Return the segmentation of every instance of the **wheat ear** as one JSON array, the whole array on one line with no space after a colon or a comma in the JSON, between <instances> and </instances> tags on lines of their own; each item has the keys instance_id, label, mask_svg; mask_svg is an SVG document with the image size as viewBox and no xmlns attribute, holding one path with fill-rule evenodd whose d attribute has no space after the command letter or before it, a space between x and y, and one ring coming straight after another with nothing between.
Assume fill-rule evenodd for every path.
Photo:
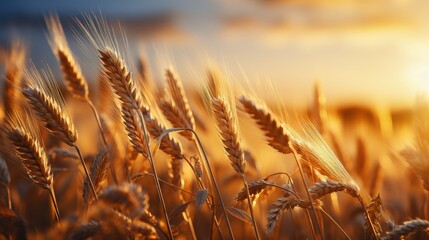
<instances>
[{"instance_id":1,"label":"wheat ear","mask_svg":"<svg viewBox=\"0 0 429 240\"><path fill-rule=\"evenodd\" d=\"M368 240L373 240L380 239L380 235L382 231L381 225L380 225L382 205L380 195L378 195L374 198L370 200L372 201L367 206L368 215L365 220L364 224L365 234L365 239ZM375 232L375 236L371 228L371 223L370 223L368 218L370 218L374 226Z\"/></svg>"},{"instance_id":2,"label":"wheat ear","mask_svg":"<svg viewBox=\"0 0 429 240\"><path fill-rule=\"evenodd\" d=\"M214 115L223 144L231 165L238 174L244 174L245 170L246 164L237 131L235 123L233 119L234 117L232 114L226 101L221 98L214 98L211 102Z\"/></svg>"},{"instance_id":3,"label":"wheat ear","mask_svg":"<svg viewBox=\"0 0 429 240\"><path fill-rule=\"evenodd\" d=\"M248 98L243 96L239 98L239 100L243 107L244 111L250 115L256 122L259 127L263 132L269 145L281 153L288 154L292 152L289 146L289 140L288 131L284 127L282 123L266 108L258 105Z\"/></svg>"},{"instance_id":4,"label":"wheat ear","mask_svg":"<svg viewBox=\"0 0 429 240\"><path fill-rule=\"evenodd\" d=\"M129 141L130 141L133 148L136 152L141 153L144 157L148 157L143 128L141 120L140 122L139 114L136 110L130 109L123 106L121 108L121 116Z\"/></svg>"},{"instance_id":5,"label":"wheat ear","mask_svg":"<svg viewBox=\"0 0 429 240\"><path fill-rule=\"evenodd\" d=\"M96 191L98 192L101 188L101 184L106 178L110 163L109 160L109 150L106 146L106 148L101 149L97 155L96 156L90 169L90 175L92 180L93 178L93 183ZM93 196L90 192L90 186L88 178L86 178L83 185L83 198L86 203L88 203L92 200Z\"/></svg>"},{"instance_id":6,"label":"wheat ear","mask_svg":"<svg viewBox=\"0 0 429 240\"><path fill-rule=\"evenodd\" d=\"M144 107L140 91L137 87L135 82L131 79L131 74L123 61L117 54L117 53L109 48L103 50L99 50L99 56L104 68L104 73L107 77L112 88L115 93L124 106L130 109L140 110Z\"/></svg>"},{"instance_id":7,"label":"wheat ear","mask_svg":"<svg viewBox=\"0 0 429 240\"><path fill-rule=\"evenodd\" d=\"M56 216L57 220L60 221L60 216L58 206L55 197L53 186L53 175L51 169L51 167L45 152L38 140L34 138L34 137L23 128L19 127L11 127L7 133L7 136L10 142L14 145L16 153L31 180L42 188L49 190L50 196L55 208Z\"/></svg>"},{"instance_id":8,"label":"wheat ear","mask_svg":"<svg viewBox=\"0 0 429 240\"><path fill-rule=\"evenodd\" d=\"M27 87L23 89L23 94L27 99L34 113L40 117L46 128L60 138L67 144L73 147L78 138L77 133L69 117L65 115L61 108L55 100L38 87Z\"/></svg>"},{"instance_id":9,"label":"wheat ear","mask_svg":"<svg viewBox=\"0 0 429 240\"><path fill-rule=\"evenodd\" d=\"M174 127L183 128L189 128L195 130L195 121L184 90L181 80L176 77L171 70L167 70L166 73L167 81L171 96L179 113L181 124L177 122L172 122ZM191 141L193 141L193 134L188 131L183 131L182 134ZM174 123L178 124L180 125L175 125Z\"/></svg>"},{"instance_id":10,"label":"wheat ear","mask_svg":"<svg viewBox=\"0 0 429 240\"><path fill-rule=\"evenodd\" d=\"M354 189L350 187L345 184L341 183L328 179L326 181L322 181L318 182L314 185L309 188L309 191L312 199L317 199L321 198L326 195L336 192L345 191L354 197L358 197L358 194L355 189Z\"/></svg>"},{"instance_id":11,"label":"wheat ear","mask_svg":"<svg viewBox=\"0 0 429 240\"><path fill-rule=\"evenodd\" d=\"M183 119L183 118L182 114L178 108L177 105L170 101L164 99L159 103L159 107L163 114L173 127L177 128L181 128L188 129L192 127ZM195 141L192 139L194 138L192 133L188 131L182 131L178 133L191 141Z\"/></svg>"},{"instance_id":12,"label":"wheat ear","mask_svg":"<svg viewBox=\"0 0 429 240\"><path fill-rule=\"evenodd\" d=\"M389 232L386 236L381 239L385 240L397 240L402 239L410 234L419 232L424 231L428 231L429 229L429 221L425 220L417 219L413 220L404 222L402 225L396 227L393 231Z\"/></svg>"}]
</instances>

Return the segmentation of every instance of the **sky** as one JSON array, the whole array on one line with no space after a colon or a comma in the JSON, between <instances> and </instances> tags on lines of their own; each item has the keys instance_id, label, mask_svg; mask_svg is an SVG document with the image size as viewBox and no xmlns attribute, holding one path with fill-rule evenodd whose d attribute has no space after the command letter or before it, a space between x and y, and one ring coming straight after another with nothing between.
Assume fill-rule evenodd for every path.
<instances>
[{"instance_id":1,"label":"sky","mask_svg":"<svg viewBox=\"0 0 429 240\"><path fill-rule=\"evenodd\" d=\"M54 0L36 1L19 1L2 1L0 11L0 46L6 46L18 36L29 45L31 59L38 64L48 64L58 71L55 60L47 44L44 16L55 13L60 16L75 54L82 63L85 74L94 77L96 73L89 63L95 59L88 59L74 40L72 31L73 19L87 13L100 13L111 21L119 20L126 30L136 57L141 53L147 58L155 79L162 80L164 67L171 61L185 83L191 85L195 78L203 78L208 58L228 69L228 74L238 81L261 82L272 82L285 104L292 106L305 106L311 102L314 83L319 82L327 98L328 104L372 104L399 107L411 106L418 94L429 94L429 14L429 0L413 1L396 0L392 1L312 0L234 0L230 1L188 0L181 1L159 0L142 0L58 1ZM265 91L260 94L269 97L274 94Z\"/></svg>"}]
</instances>

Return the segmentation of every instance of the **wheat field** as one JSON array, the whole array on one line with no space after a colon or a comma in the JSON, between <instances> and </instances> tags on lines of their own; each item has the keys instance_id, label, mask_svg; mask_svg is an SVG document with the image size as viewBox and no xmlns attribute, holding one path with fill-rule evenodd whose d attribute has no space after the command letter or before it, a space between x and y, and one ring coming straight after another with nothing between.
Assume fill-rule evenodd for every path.
<instances>
[{"instance_id":1,"label":"wheat field","mask_svg":"<svg viewBox=\"0 0 429 240\"><path fill-rule=\"evenodd\" d=\"M275 97L267 101L258 94L260 85L233 81L227 69L208 61L206 69L198 69L199 74L192 84L184 84L180 77L181 70L171 66L162 70L165 78L158 81L153 79L145 63L151 59L132 59L124 30L95 15L75 21L76 34L87 53L98 58L90 66L99 73L98 79L87 79L66 38L62 24L57 16L46 17L47 39L57 60L55 66L35 67L40 60L28 58L26 45L17 40L2 51L3 73L0 138L0 239L429 239L429 101L422 96L417 99L414 109L400 112L375 110L368 107L329 107L320 85L314 84L312 104L301 111L286 109L276 87L267 87ZM61 69L62 76L55 77L50 69Z\"/></svg>"}]
</instances>

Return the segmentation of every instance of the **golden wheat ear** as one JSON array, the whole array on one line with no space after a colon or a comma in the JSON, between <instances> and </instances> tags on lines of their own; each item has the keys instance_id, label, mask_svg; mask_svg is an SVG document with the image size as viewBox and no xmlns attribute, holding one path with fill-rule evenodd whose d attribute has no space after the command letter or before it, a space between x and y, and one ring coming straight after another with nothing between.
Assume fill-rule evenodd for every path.
<instances>
[{"instance_id":1,"label":"golden wheat ear","mask_svg":"<svg viewBox=\"0 0 429 240\"><path fill-rule=\"evenodd\" d=\"M181 125L176 122L177 126L174 126L173 121L172 123L174 127L180 127L189 128L195 130L195 121L190 107L188 101L183 85L180 79L176 77L172 70L167 70L166 75L169 91L175 105L177 109L180 114L179 115L181 119ZM187 135L184 136L193 141L193 135L186 131Z\"/></svg>"},{"instance_id":2,"label":"golden wheat ear","mask_svg":"<svg viewBox=\"0 0 429 240\"><path fill-rule=\"evenodd\" d=\"M83 75L81 71L80 67L72 54L70 49L60 21L58 16L51 16L46 19L46 23L50 34L50 44L52 49L54 53L57 57L61 67L64 76L66 81L66 85L68 89L73 95L75 97L84 100L88 98L89 93L88 88L88 84Z\"/></svg>"},{"instance_id":3,"label":"golden wheat ear","mask_svg":"<svg viewBox=\"0 0 429 240\"><path fill-rule=\"evenodd\" d=\"M55 208L57 220L60 220L59 210L57 204L53 187L53 177L52 170L42 143L37 139L40 139L40 133L38 132L36 124L32 120L32 116L24 111L25 115L22 116L16 113L10 116L6 125L5 136L14 148L13 151L15 155L20 161L28 177L36 184L42 188L49 190L50 195Z\"/></svg>"},{"instance_id":4,"label":"golden wheat ear","mask_svg":"<svg viewBox=\"0 0 429 240\"><path fill-rule=\"evenodd\" d=\"M34 114L38 116L48 130L67 144L72 146L76 143L78 136L67 110L64 98L62 96L57 84L53 78L52 73L48 70L38 71L33 64L29 64L25 71L25 75L26 83L22 91Z\"/></svg>"},{"instance_id":5,"label":"golden wheat ear","mask_svg":"<svg viewBox=\"0 0 429 240\"><path fill-rule=\"evenodd\" d=\"M259 105L248 97L242 96L238 99L242 106L242 109L253 118L258 126L263 132L269 145L278 151L282 153L287 154L292 153L292 150L290 149L289 142L290 139L288 131L275 115L264 106Z\"/></svg>"}]
</instances>

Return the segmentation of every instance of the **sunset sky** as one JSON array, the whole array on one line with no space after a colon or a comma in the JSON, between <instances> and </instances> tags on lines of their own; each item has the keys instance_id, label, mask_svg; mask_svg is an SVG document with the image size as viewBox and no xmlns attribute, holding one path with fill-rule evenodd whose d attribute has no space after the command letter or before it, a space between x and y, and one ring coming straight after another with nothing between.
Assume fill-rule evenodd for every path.
<instances>
[{"instance_id":1,"label":"sunset sky","mask_svg":"<svg viewBox=\"0 0 429 240\"><path fill-rule=\"evenodd\" d=\"M0 43L3 47L9 44L13 35L22 38L30 45L31 56L36 63L47 63L58 71L46 40L43 16L50 13L59 13L67 30L73 23L72 17L80 17L83 13L100 12L110 20L120 19L135 48L143 51L151 66L155 78L160 80L168 56L185 82L196 77L192 72L205 66L207 57L226 66L236 80L247 78L251 81L272 81L277 86L286 104L293 106L304 106L311 102L312 88L316 80L320 82L329 103L337 104L348 103L378 104L399 107L412 105L417 94L429 92L429 1L382 0L378 1L311 1L270 0L202 1L196 0L174 1L143 1L139 0L121 1L110 0L61 2L51 0L42 2L30 1L9 1L0 7ZM83 55L69 30L68 35L77 56L84 62L92 61ZM94 69L83 67L88 76L95 76Z\"/></svg>"}]
</instances>

